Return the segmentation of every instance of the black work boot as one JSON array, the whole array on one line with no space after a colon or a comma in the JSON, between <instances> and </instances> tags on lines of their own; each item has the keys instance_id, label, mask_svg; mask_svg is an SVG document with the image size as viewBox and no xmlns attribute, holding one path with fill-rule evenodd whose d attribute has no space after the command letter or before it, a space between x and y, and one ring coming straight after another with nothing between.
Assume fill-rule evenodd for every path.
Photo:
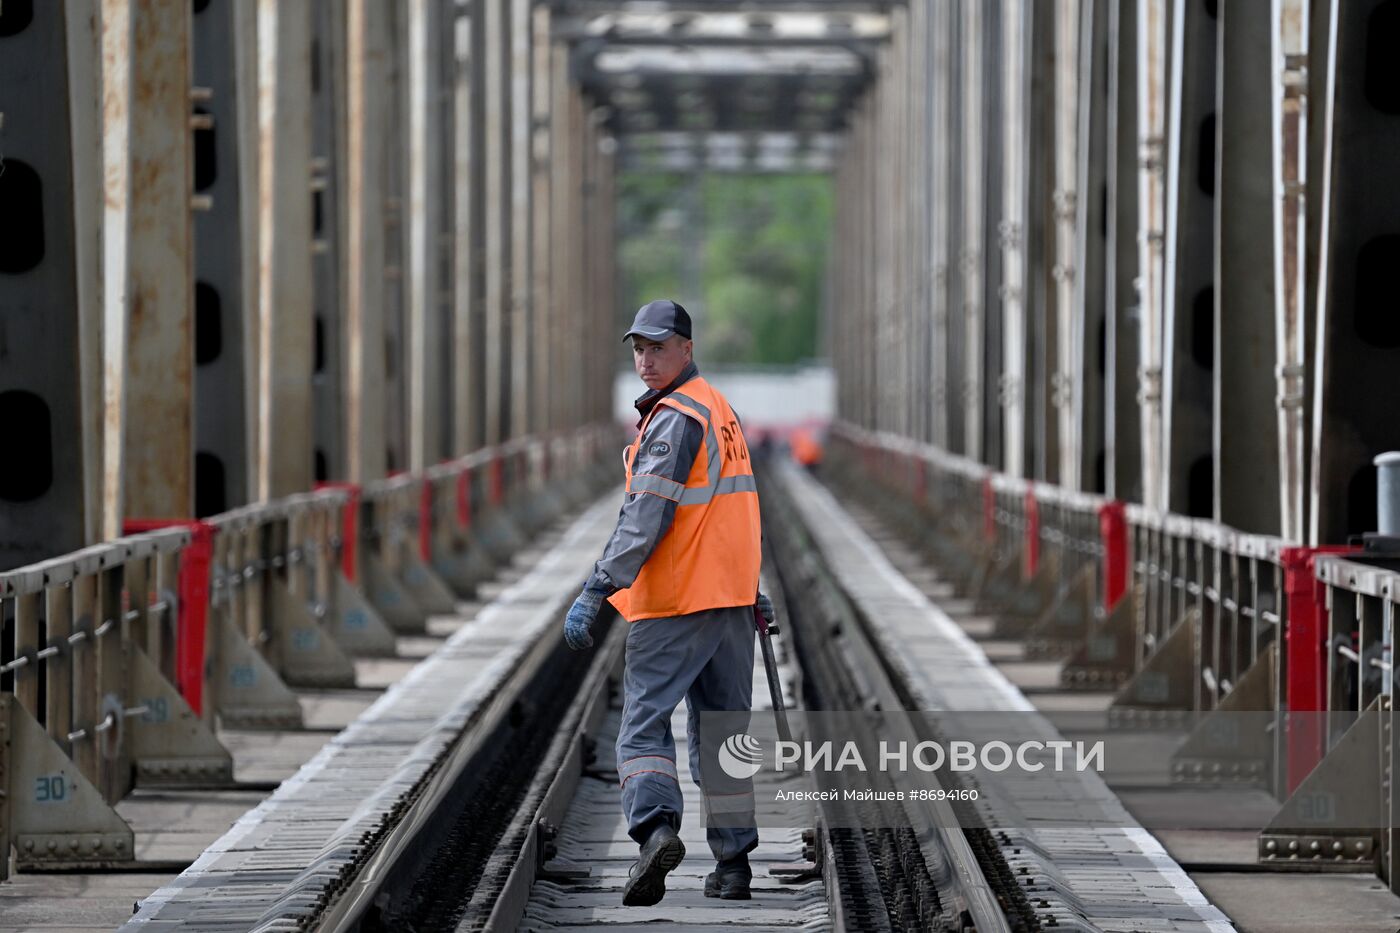
<instances>
[{"instance_id":1,"label":"black work boot","mask_svg":"<svg viewBox=\"0 0 1400 933\"><path fill-rule=\"evenodd\" d=\"M663 823L653 831L641 848L638 860L632 867L631 876L624 890L623 901L624 906L650 906L659 902L665 895L665 875L679 865L685 854L685 846L671 826Z\"/></svg>"},{"instance_id":2,"label":"black work boot","mask_svg":"<svg viewBox=\"0 0 1400 933\"><path fill-rule=\"evenodd\" d=\"M705 897L717 897L722 899L751 900L750 886L752 874L746 853L733 858L717 862L715 871L706 876L704 891Z\"/></svg>"}]
</instances>

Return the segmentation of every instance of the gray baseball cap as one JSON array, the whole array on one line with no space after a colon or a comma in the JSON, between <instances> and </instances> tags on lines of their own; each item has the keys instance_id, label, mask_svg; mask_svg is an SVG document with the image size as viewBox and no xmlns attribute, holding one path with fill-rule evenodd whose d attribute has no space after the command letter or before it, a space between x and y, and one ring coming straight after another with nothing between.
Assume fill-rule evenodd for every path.
<instances>
[{"instance_id":1,"label":"gray baseball cap","mask_svg":"<svg viewBox=\"0 0 1400 933\"><path fill-rule=\"evenodd\" d=\"M660 299L648 303L638 310L631 327L624 335L623 339L636 335L652 340L663 341L676 334L690 340L692 336L691 319L685 309L677 303L668 299Z\"/></svg>"}]
</instances>

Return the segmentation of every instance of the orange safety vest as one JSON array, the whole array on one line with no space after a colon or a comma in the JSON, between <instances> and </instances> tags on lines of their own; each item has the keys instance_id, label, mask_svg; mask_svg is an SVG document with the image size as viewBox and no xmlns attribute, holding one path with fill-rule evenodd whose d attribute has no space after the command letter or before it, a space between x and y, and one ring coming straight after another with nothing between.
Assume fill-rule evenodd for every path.
<instances>
[{"instance_id":1,"label":"orange safety vest","mask_svg":"<svg viewBox=\"0 0 1400 933\"><path fill-rule=\"evenodd\" d=\"M677 502L672 525L643 565L633 585L610 596L609 601L628 622L683 615L717 608L754 605L761 561L761 533L759 503L749 451L737 418L725 398L698 375L656 402L626 453L627 492L656 494ZM640 444L652 417L663 404L699 422L705 438L684 485L666 477L632 473Z\"/></svg>"}]
</instances>

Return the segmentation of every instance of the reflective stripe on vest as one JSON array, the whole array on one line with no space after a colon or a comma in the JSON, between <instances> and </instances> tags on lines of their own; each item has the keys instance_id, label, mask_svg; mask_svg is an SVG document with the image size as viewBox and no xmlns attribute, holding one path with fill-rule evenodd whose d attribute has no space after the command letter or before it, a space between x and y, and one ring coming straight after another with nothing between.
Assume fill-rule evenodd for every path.
<instances>
[{"instance_id":1,"label":"reflective stripe on vest","mask_svg":"<svg viewBox=\"0 0 1400 933\"><path fill-rule=\"evenodd\" d=\"M641 756L627 760L618 767L620 784L625 784L628 779L643 773L655 773L665 775L678 782L679 780L675 764L672 760L661 756Z\"/></svg>"}]
</instances>

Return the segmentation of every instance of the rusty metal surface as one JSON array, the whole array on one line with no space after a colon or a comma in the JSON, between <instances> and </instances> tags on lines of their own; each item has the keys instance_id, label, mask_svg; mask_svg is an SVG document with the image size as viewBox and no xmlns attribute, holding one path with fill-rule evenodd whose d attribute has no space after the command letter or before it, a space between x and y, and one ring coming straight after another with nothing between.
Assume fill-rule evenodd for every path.
<instances>
[{"instance_id":1,"label":"rusty metal surface","mask_svg":"<svg viewBox=\"0 0 1400 933\"><path fill-rule=\"evenodd\" d=\"M193 305L191 187L189 5L177 0L133 4L129 47L117 40L103 51L108 72L130 69L129 99L119 99L120 84L107 95L106 117L127 122L128 200L114 204L110 190L104 237L118 223L125 225L129 238L123 262L108 269L109 312L125 316L125 326L110 336L125 343L115 358L108 356L109 375L115 378L123 410L120 437L121 474L120 489L121 515L189 517L193 506Z\"/></svg>"}]
</instances>

